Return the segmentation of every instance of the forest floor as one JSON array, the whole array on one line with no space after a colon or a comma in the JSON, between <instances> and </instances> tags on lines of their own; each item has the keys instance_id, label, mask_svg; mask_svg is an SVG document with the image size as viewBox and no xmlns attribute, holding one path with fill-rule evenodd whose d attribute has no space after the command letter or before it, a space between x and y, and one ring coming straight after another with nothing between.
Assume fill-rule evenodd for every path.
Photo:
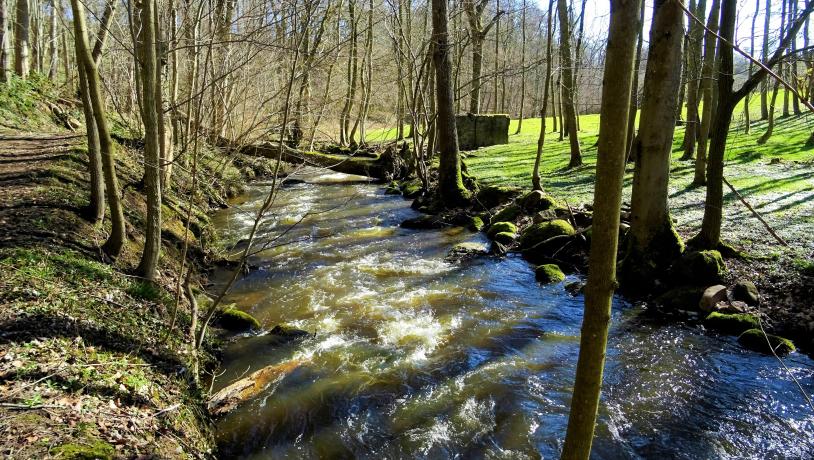
<instances>
[{"instance_id":1,"label":"forest floor","mask_svg":"<svg viewBox=\"0 0 814 460\"><path fill-rule=\"evenodd\" d=\"M89 183L84 133L67 132L48 108L56 99L44 83L16 81L0 90L0 238L0 458L184 458L208 456L215 448L202 393L191 376L188 345L189 305L183 297L176 312L173 293L180 265L191 176L185 168L176 168L173 189L166 191L163 204L162 255L157 284L146 283L134 274L142 248L146 205L140 189L144 161L141 150L117 144L116 164L126 221L126 242L121 256L112 264L99 249L110 229L109 218L100 226L85 219L82 210L88 205ZM190 236L190 263L211 264L211 248L217 245L216 236L209 230L207 213L240 190L257 166L253 163L241 170L228 159L205 150L199 164L199 199L194 202ZM78 106L65 106L66 113L81 120ZM173 318L177 319L175 329L168 330Z\"/></svg>"},{"instance_id":2,"label":"forest floor","mask_svg":"<svg viewBox=\"0 0 814 460\"><path fill-rule=\"evenodd\" d=\"M762 308L777 331L797 339L798 344L811 351L814 347L814 312L810 307L810 299L814 298L814 241L811 237L814 226L814 148L804 146L814 127L814 115L777 118L774 134L764 145L758 145L757 140L765 131L767 122L752 122L750 134L745 133L743 119L735 120L726 155L725 177L788 243L789 247L781 246L726 186L723 233L726 240L748 255L746 260L727 260L729 283L739 279L752 279L762 292ZM581 116L580 140L585 165L568 170L569 146L567 139L559 142L558 133L548 132L541 164L542 184L547 191L573 205L592 202L599 120L598 114ZM520 134L516 134L517 120L511 122L509 143L468 152L465 161L469 172L486 184L516 186L529 189L540 126L540 119L525 119ZM670 182L669 205L680 234L687 240L699 230L703 215L705 188L692 186L694 161L680 161L684 128L677 128L675 137ZM624 200L629 203L633 172L632 164L626 171L624 185Z\"/></svg>"}]
</instances>

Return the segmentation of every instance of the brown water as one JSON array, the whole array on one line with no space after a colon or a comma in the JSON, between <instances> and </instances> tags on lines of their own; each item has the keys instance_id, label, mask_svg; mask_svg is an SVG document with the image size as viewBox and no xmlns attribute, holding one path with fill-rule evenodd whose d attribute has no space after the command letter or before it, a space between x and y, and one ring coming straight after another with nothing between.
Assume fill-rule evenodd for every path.
<instances>
[{"instance_id":1,"label":"brown water","mask_svg":"<svg viewBox=\"0 0 814 460\"><path fill-rule=\"evenodd\" d=\"M557 458L561 449L576 362L583 298L566 293L562 285L542 286L535 282L532 267L518 257L476 259L462 264L447 264L443 258L454 243L485 240L483 236L458 228L420 232L398 228L399 221L417 215L401 197L385 196L380 186L346 181L348 176L319 174L307 177L309 183L286 186L262 227L261 243L276 237L302 218L300 224L276 241L285 245L266 250L250 261L258 268L239 281L228 300L256 316L267 329L282 322L316 334L302 343L281 345L269 335L241 337L227 347L216 390L257 369L274 364L289 369L259 395L217 422L217 433L222 458ZM594 458L811 458L814 453L814 417L797 389L775 360L740 349L732 338L717 336L694 324L658 324L644 318L641 308L617 300L614 309L605 382L594 450ZM257 186L216 220L225 238L235 241L245 237L267 187ZM787 359L788 366L809 393L814 392L814 362L798 353Z\"/></svg>"}]
</instances>

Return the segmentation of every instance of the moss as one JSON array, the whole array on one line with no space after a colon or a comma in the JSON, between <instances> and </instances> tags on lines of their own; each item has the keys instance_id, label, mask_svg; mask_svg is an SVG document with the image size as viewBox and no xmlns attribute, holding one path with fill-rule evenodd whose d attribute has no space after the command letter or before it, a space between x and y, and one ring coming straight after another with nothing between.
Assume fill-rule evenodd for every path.
<instances>
[{"instance_id":1,"label":"moss","mask_svg":"<svg viewBox=\"0 0 814 460\"><path fill-rule=\"evenodd\" d=\"M726 267L720 253L715 250L706 250L702 251L694 251L686 253L676 262L673 268L674 279L685 284L702 285L716 284L721 282L726 271Z\"/></svg>"},{"instance_id":2,"label":"moss","mask_svg":"<svg viewBox=\"0 0 814 460\"><path fill-rule=\"evenodd\" d=\"M680 286L669 290L656 299L656 303L670 309L696 310L702 297L704 292L704 288L693 286Z\"/></svg>"},{"instance_id":3,"label":"moss","mask_svg":"<svg viewBox=\"0 0 814 460\"><path fill-rule=\"evenodd\" d=\"M646 244L641 244L632 232L626 236L627 251L621 264L619 272L619 279L623 289L629 292L648 292L656 286L658 281L668 276L670 268L676 260L680 258L685 248L683 241L676 231L669 215L661 229L652 235L652 239Z\"/></svg>"},{"instance_id":4,"label":"moss","mask_svg":"<svg viewBox=\"0 0 814 460\"><path fill-rule=\"evenodd\" d=\"M71 460L103 460L112 459L115 454L115 450L113 446L101 440L95 440L88 443L68 443L51 449L50 453L62 459Z\"/></svg>"},{"instance_id":5,"label":"moss","mask_svg":"<svg viewBox=\"0 0 814 460\"><path fill-rule=\"evenodd\" d=\"M304 338L310 335L310 333L304 330L298 329L290 326L284 325L276 325L269 333L269 334L281 337L287 339L293 339Z\"/></svg>"},{"instance_id":6,"label":"moss","mask_svg":"<svg viewBox=\"0 0 814 460\"><path fill-rule=\"evenodd\" d=\"M755 328L744 331L739 337L738 341L741 345L748 349L762 353L771 354L773 349L777 355L785 355L797 350L792 341L782 337L770 334L765 334L761 329ZM771 343L771 349L769 346Z\"/></svg>"},{"instance_id":7,"label":"moss","mask_svg":"<svg viewBox=\"0 0 814 460\"><path fill-rule=\"evenodd\" d=\"M575 230L571 224L564 220L560 219L556 219L551 221L535 224L529 227L522 233L520 241L522 248L530 248L542 242L554 237L561 236L568 236L576 234Z\"/></svg>"},{"instance_id":8,"label":"moss","mask_svg":"<svg viewBox=\"0 0 814 460\"><path fill-rule=\"evenodd\" d=\"M160 301L163 296L163 294L160 287L153 283L148 281L134 281L126 290L127 294L137 299L152 301Z\"/></svg>"},{"instance_id":9,"label":"moss","mask_svg":"<svg viewBox=\"0 0 814 460\"><path fill-rule=\"evenodd\" d=\"M705 318L705 324L712 329L718 330L725 333L737 335L742 333L747 330L752 329L759 328L759 321L754 315L748 314L728 314L717 312L712 312Z\"/></svg>"},{"instance_id":10,"label":"moss","mask_svg":"<svg viewBox=\"0 0 814 460\"><path fill-rule=\"evenodd\" d=\"M538 266L535 270L535 278L542 283L548 284L549 283L555 283L564 281L565 275L557 264L545 264Z\"/></svg>"},{"instance_id":11,"label":"moss","mask_svg":"<svg viewBox=\"0 0 814 460\"><path fill-rule=\"evenodd\" d=\"M217 323L221 327L227 330L236 332L257 329L261 329L261 325L258 320L251 315L235 308L228 307L219 314Z\"/></svg>"},{"instance_id":12,"label":"moss","mask_svg":"<svg viewBox=\"0 0 814 460\"><path fill-rule=\"evenodd\" d=\"M497 221L489 227L487 234L488 237L494 239L494 236L499 233L510 233L514 234L517 233L517 228L514 223L502 221Z\"/></svg>"},{"instance_id":13,"label":"moss","mask_svg":"<svg viewBox=\"0 0 814 460\"><path fill-rule=\"evenodd\" d=\"M400 190L404 197L409 198L414 198L421 194L423 190L423 186L422 182L418 179L412 179L400 182Z\"/></svg>"},{"instance_id":14,"label":"moss","mask_svg":"<svg viewBox=\"0 0 814 460\"><path fill-rule=\"evenodd\" d=\"M519 205L515 204L511 204L500 211L493 216L492 221L497 222L504 222L513 221L522 214L522 209Z\"/></svg>"},{"instance_id":15,"label":"moss","mask_svg":"<svg viewBox=\"0 0 814 460\"><path fill-rule=\"evenodd\" d=\"M475 216L470 218L469 226L468 224L467 227L468 228L473 231L481 231L484 227L485 225L483 220L479 216Z\"/></svg>"},{"instance_id":16,"label":"moss","mask_svg":"<svg viewBox=\"0 0 814 460\"><path fill-rule=\"evenodd\" d=\"M532 212L542 211L559 207L559 203L552 197L541 191L535 190L523 196L519 201L525 210Z\"/></svg>"},{"instance_id":17,"label":"moss","mask_svg":"<svg viewBox=\"0 0 814 460\"><path fill-rule=\"evenodd\" d=\"M511 244L515 241L516 237L516 233L510 232L499 232L492 237L493 240L505 246L507 246Z\"/></svg>"},{"instance_id":18,"label":"moss","mask_svg":"<svg viewBox=\"0 0 814 460\"><path fill-rule=\"evenodd\" d=\"M520 190L514 187L498 186L493 185L489 186L481 187L475 197L477 203L488 209L495 207L508 202L512 200L520 194Z\"/></svg>"}]
</instances>

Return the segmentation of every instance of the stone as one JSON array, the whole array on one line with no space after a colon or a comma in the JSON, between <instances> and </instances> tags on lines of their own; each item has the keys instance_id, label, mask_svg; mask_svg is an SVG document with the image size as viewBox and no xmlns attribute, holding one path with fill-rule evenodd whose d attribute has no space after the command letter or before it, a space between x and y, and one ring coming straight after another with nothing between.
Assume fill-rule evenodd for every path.
<instances>
[{"instance_id":1,"label":"stone","mask_svg":"<svg viewBox=\"0 0 814 460\"><path fill-rule=\"evenodd\" d=\"M423 186L422 182L418 179L414 179L410 180L405 180L400 183L400 188L401 192L405 198L415 198L420 195L423 191Z\"/></svg>"},{"instance_id":2,"label":"stone","mask_svg":"<svg viewBox=\"0 0 814 460\"><path fill-rule=\"evenodd\" d=\"M560 219L556 219L551 221L533 225L524 230L520 240L522 248L530 248L542 242L554 237L561 236L570 236L576 233L573 227L567 221Z\"/></svg>"},{"instance_id":3,"label":"stone","mask_svg":"<svg viewBox=\"0 0 814 460\"><path fill-rule=\"evenodd\" d=\"M546 284L564 281L565 275L557 264L545 264L538 266L535 270L535 278L542 283Z\"/></svg>"},{"instance_id":4,"label":"stone","mask_svg":"<svg viewBox=\"0 0 814 460\"><path fill-rule=\"evenodd\" d=\"M505 246L508 246L515 242L516 237L516 233L512 232L499 232L493 236L493 240Z\"/></svg>"},{"instance_id":5,"label":"stone","mask_svg":"<svg viewBox=\"0 0 814 460\"><path fill-rule=\"evenodd\" d=\"M498 186L489 185L481 187L475 197L475 201L485 209L490 209L507 203L513 200L521 193L520 189L514 187Z\"/></svg>"},{"instance_id":6,"label":"stone","mask_svg":"<svg viewBox=\"0 0 814 460\"><path fill-rule=\"evenodd\" d=\"M309 332L289 326L285 325L276 325L268 334L281 337L287 339L294 339L303 338L307 337L311 335Z\"/></svg>"},{"instance_id":7,"label":"stone","mask_svg":"<svg viewBox=\"0 0 814 460\"><path fill-rule=\"evenodd\" d=\"M504 114L467 114L456 116L456 126L458 134L458 142L460 150L473 150L481 147L508 143L509 116Z\"/></svg>"},{"instance_id":8,"label":"stone","mask_svg":"<svg viewBox=\"0 0 814 460\"><path fill-rule=\"evenodd\" d=\"M446 257L445 260L449 262L457 262L479 256L488 254L488 250L485 244L476 242L465 242L457 244L451 248Z\"/></svg>"},{"instance_id":9,"label":"stone","mask_svg":"<svg viewBox=\"0 0 814 460\"><path fill-rule=\"evenodd\" d=\"M499 233L506 233L506 232L514 234L517 233L517 229L516 225L510 222L501 221L497 221L490 226L487 232L487 236L491 239L494 239L494 236Z\"/></svg>"},{"instance_id":10,"label":"stone","mask_svg":"<svg viewBox=\"0 0 814 460\"><path fill-rule=\"evenodd\" d=\"M699 302L703 295L705 289L694 286L680 286L671 289L660 296L655 300L658 304L670 309L676 310L681 309L695 309L699 307Z\"/></svg>"},{"instance_id":11,"label":"stone","mask_svg":"<svg viewBox=\"0 0 814 460\"><path fill-rule=\"evenodd\" d=\"M720 253L715 250L705 250L703 251L694 251L686 252L677 260L672 269L672 274L676 282L680 282L684 284L707 285L721 282L726 271L726 267Z\"/></svg>"},{"instance_id":12,"label":"stone","mask_svg":"<svg viewBox=\"0 0 814 460\"><path fill-rule=\"evenodd\" d=\"M732 297L734 300L741 301L750 306L757 306L760 302L760 295L757 288L753 282L746 280L739 280L732 289Z\"/></svg>"},{"instance_id":13,"label":"stone","mask_svg":"<svg viewBox=\"0 0 814 460\"><path fill-rule=\"evenodd\" d=\"M228 307L219 313L216 323L218 326L232 332L243 332L251 330L258 330L262 328L258 320L248 313L244 312L233 307Z\"/></svg>"},{"instance_id":14,"label":"stone","mask_svg":"<svg viewBox=\"0 0 814 460\"><path fill-rule=\"evenodd\" d=\"M744 331L739 337L738 341L743 347L760 353L771 354L773 350L778 356L783 356L795 351L797 349L791 341L782 337L770 334L765 334L760 328L755 328Z\"/></svg>"},{"instance_id":15,"label":"stone","mask_svg":"<svg viewBox=\"0 0 814 460\"><path fill-rule=\"evenodd\" d=\"M715 312L711 312L704 320L705 325L711 329L717 330L728 334L739 335L747 330L752 329L759 328L759 320L753 315L744 313L730 314Z\"/></svg>"},{"instance_id":16,"label":"stone","mask_svg":"<svg viewBox=\"0 0 814 460\"><path fill-rule=\"evenodd\" d=\"M575 296L584 292L585 282L581 281L573 281L565 284L565 290L570 294Z\"/></svg>"},{"instance_id":17,"label":"stone","mask_svg":"<svg viewBox=\"0 0 814 460\"><path fill-rule=\"evenodd\" d=\"M481 217L477 216L470 217L470 221L467 227L469 230L477 232L482 230L483 229L485 225Z\"/></svg>"},{"instance_id":18,"label":"stone","mask_svg":"<svg viewBox=\"0 0 814 460\"><path fill-rule=\"evenodd\" d=\"M553 198L538 190L534 190L523 196L519 201L521 205L525 210L533 212L547 210L556 207L557 203Z\"/></svg>"},{"instance_id":19,"label":"stone","mask_svg":"<svg viewBox=\"0 0 814 460\"><path fill-rule=\"evenodd\" d=\"M491 220L494 222L507 222L516 220L522 213L522 209L519 205L515 204L511 204L501 210L493 216Z\"/></svg>"},{"instance_id":20,"label":"stone","mask_svg":"<svg viewBox=\"0 0 814 460\"><path fill-rule=\"evenodd\" d=\"M718 303L727 299L727 288L723 285L714 285L705 289L698 304L699 309L705 312L709 312L713 311Z\"/></svg>"},{"instance_id":21,"label":"stone","mask_svg":"<svg viewBox=\"0 0 814 460\"><path fill-rule=\"evenodd\" d=\"M535 213L533 217L533 223L536 224L556 219L558 217L555 209L548 209Z\"/></svg>"},{"instance_id":22,"label":"stone","mask_svg":"<svg viewBox=\"0 0 814 460\"><path fill-rule=\"evenodd\" d=\"M440 217L432 215L423 215L416 217L407 219L400 224L401 228L414 229L437 229L446 227L447 225Z\"/></svg>"},{"instance_id":23,"label":"stone","mask_svg":"<svg viewBox=\"0 0 814 460\"><path fill-rule=\"evenodd\" d=\"M726 313L743 313L747 312L749 307L745 302L739 301L733 301L729 302L723 301L717 304L715 308L717 312Z\"/></svg>"}]
</instances>

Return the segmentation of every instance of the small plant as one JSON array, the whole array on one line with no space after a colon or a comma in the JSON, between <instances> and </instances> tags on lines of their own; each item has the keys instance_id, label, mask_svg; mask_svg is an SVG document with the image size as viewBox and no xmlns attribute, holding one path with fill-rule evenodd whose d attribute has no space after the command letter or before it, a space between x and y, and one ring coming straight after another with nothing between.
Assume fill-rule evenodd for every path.
<instances>
[{"instance_id":1,"label":"small plant","mask_svg":"<svg viewBox=\"0 0 814 460\"><path fill-rule=\"evenodd\" d=\"M163 296L160 288L156 284L146 281L135 281L126 289L126 293L132 297L138 299L156 302L161 301Z\"/></svg>"}]
</instances>

